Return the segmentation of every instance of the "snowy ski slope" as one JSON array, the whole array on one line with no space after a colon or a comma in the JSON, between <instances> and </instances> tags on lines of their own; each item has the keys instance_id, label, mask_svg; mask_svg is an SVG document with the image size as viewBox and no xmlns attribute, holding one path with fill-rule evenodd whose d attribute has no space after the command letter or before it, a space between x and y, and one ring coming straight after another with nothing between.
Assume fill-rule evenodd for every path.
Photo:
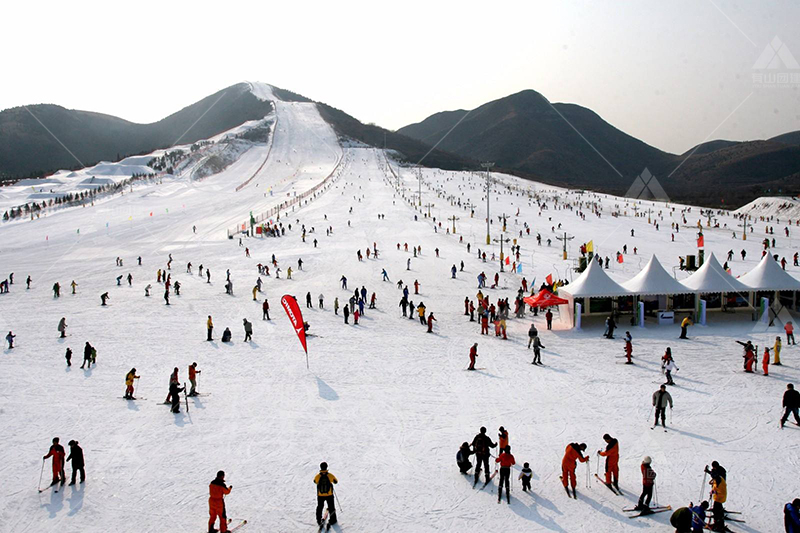
<instances>
[{"instance_id":1,"label":"snowy ski slope","mask_svg":"<svg viewBox=\"0 0 800 533\"><path fill-rule=\"evenodd\" d=\"M798 348L783 346L783 367L771 367L769 377L741 373L741 349L733 340L772 341L781 329L758 330L747 312L709 316L709 326L689 328L690 341L677 341L678 326L621 327L617 340L605 340L599 319L585 321L583 330L568 330L557 320L552 332L536 317L545 347L542 367L532 367L525 337L531 318L509 320L509 341L484 336L463 314L464 297L475 298L477 273L495 274L498 265L477 260L477 247L498 254L499 246L485 247L485 176L424 169L423 198L441 229L402 199L418 189L416 173L402 169L398 185L379 149L341 147L312 104L277 102L273 146L253 147L224 172L195 183L180 176L133 187L135 191L37 219L0 225L2 275L16 273L11 292L1 296L0 329L16 333L17 347L0 353L0 480L0 532L205 532L208 484L220 468L234 488L227 498L228 516L248 519L247 531L315 531L313 477L323 459L339 479L339 531L394 532L560 531L571 532L670 530L668 513L631 520L620 509L633 505L641 487L639 465L644 454L653 457L659 503L678 507L699 499L704 466L715 459L728 469L728 508L742 512L747 524L729 524L734 531L780 532L783 504L798 496L798 427L777 428L785 383L800 381ZM547 274L569 276L551 225L570 233L570 259L581 243L593 239L600 254L612 256L611 277L620 282L632 277L654 252L670 272L679 255L694 252L695 207L673 243L670 238L672 215L662 204L640 203L662 222L658 231L621 198L571 192L496 174L491 214L507 214L510 238L528 223L534 230L521 238L523 275L505 272L490 298L514 297L522 275L538 286ZM508 428L515 458L511 505L496 503L495 483L478 492L454 464L459 444L470 440L483 424L494 441L500 424ZM243 239L252 256L226 235L226 228L322 181L341 160L342 175L328 191L281 221L292 226L284 238ZM567 499L558 478L565 445L586 441L593 475L605 432L620 439L622 496L615 496L578 466L578 501ZM85 450L87 479L85 485L36 493L42 459L53 436L78 440ZM757 264L765 223L758 223L746 242L731 239L732 216L718 216L730 229L705 229L706 249L721 258L734 246L733 274L741 275ZM650 397L662 381L659 358L670 345L678 366L670 431L651 430ZM179 367L182 382L193 360L201 370L198 396L176 416L163 404L172 367ZM347 325L331 309L362 285L377 293L378 310L368 310L357 326ZM279 302L282 294L296 295L315 336L309 339L310 369ZM419 322L399 316L400 278L438 320L431 336ZM165 307L155 270L165 267L172 253L172 280L182 282L181 294ZM258 303L251 299L259 262L268 263L274 253L283 270L281 278L265 277ZM775 221L776 252L790 260L798 245L794 226L789 239ZM600 205L603 217L554 206L556 193L561 205L587 199ZM134 403L122 400L125 373L134 366L140 376ZM532 494L522 493L516 476L526 460L534 471ZM98 365L81 371L82 346L88 339L98 350ZM620 365L626 328L633 333L635 366ZM479 342L478 372L466 372L468 347ZM359 263L355 253L375 243L382 254ZM475 205L475 217L445 199L449 194ZM242 318L254 322L253 343L243 343ZM549 207L542 212L524 193L537 190ZM213 315L215 342L205 342L206 315ZM396 248L396 243L423 246L420 258ZM273 321L260 320L263 296L269 299ZM116 286L115 277L131 272L134 286ZM224 294L225 270L230 269L235 295ZM66 316L69 336L59 340L56 325ZM195 272L201 263L213 273L210 285ZM230 346L217 340L225 326L234 332ZM453 281L448 270L463 259L466 268ZM613 263L613 254L628 244L624 264ZM456 235L445 233L452 215L458 216ZM75 353L71 369L62 358L68 345ZM54 300L50 287L60 281L63 297ZM110 291L109 307L100 307L99 294ZM315 309L305 309L305 293L311 292ZM535 232L554 242L536 246ZM498 237L501 224L493 217L492 237ZM340 276L347 275L350 292L340 288ZM73 278L79 286L75 296L67 288ZM237 193L235 188L256 173L255 178ZM317 309L318 294L324 294L325 309ZM34 280L28 292L23 284L28 273ZM154 287L151 298L143 296L148 282ZM800 278L800 268L788 266L789 273ZM392 282L380 281L384 267ZM310 232L302 243L300 225ZM184 272L191 260L195 275Z\"/></svg>"}]
</instances>

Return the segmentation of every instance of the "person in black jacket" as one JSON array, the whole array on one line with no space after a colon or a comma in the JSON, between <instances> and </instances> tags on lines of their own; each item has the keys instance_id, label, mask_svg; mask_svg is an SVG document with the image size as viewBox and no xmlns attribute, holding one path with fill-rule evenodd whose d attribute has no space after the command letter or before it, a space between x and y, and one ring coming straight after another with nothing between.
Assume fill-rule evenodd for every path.
<instances>
[{"instance_id":1,"label":"person in black jacket","mask_svg":"<svg viewBox=\"0 0 800 533\"><path fill-rule=\"evenodd\" d=\"M472 449L476 457L476 461L474 479L474 484L477 484L480 474L482 464L485 469L485 480L488 485L490 475L489 470L489 464L490 448L494 448L498 445L492 441L486 434L486 427L480 427L480 433L475 436L472 442Z\"/></svg>"},{"instance_id":2,"label":"person in black jacket","mask_svg":"<svg viewBox=\"0 0 800 533\"><path fill-rule=\"evenodd\" d=\"M467 474L469 469L473 466L469 458L472 453L470 449L469 443L464 442L459 449L456 457L459 468L462 474Z\"/></svg>"},{"instance_id":3,"label":"person in black jacket","mask_svg":"<svg viewBox=\"0 0 800 533\"><path fill-rule=\"evenodd\" d=\"M783 397L783 406L785 409L784 415L781 419L781 427L782 429L789 417L790 413L793 414L796 424L800 426L800 417L797 412L800 408L800 393L795 389L793 384L789 383Z\"/></svg>"},{"instance_id":4,"label":"person in black jacket","mask_svg":"<svg viewBox=\"0 0 800 533\"><path fill-rule=\"evenodd\" d=\"M79 368L83 369L86 364L88 363L89 368L91 368L91 359L92 347L88 341L85 343L84 352L84 360L82 366Z\"/></svg>"},{"instance_id":5,"label":"person in black jacket","mask_svg":"<svg viewBox=\"0 0 800 533\"><path fill-rule=\"evenodd\" d=\"M84 483L85 479L84 460L83 450L79 445L78 441L72 440L68 444L70 448L70 453L66 460L72 462L72 473L70 485L75 485L77 473L80 472L80 483Z\"/></svg>"},{"instance_id":6,"label":"person in black jacket","mask_svg":"<svg viewBox=\"0 0 800 533\"><path fill-rule=\"evenodd\" d=\"M616 328L616 323L612 315L608 319L608 332L605 336L609 339L614 339L613 333Z\"/></svg>"},{"instance_id":7,"label":"person in black jacket","mask_svg":"<svg viewBox=\"0 0 800 533\"><path fill-rule=\"evenodd\" d=\"M179 393L185 391L185 387L180 387L178 383L172 380L169 387L169 391L171 400L171 411L174 413L180 413L180 404L181 398Z\"/></svg>"}]
</instances>

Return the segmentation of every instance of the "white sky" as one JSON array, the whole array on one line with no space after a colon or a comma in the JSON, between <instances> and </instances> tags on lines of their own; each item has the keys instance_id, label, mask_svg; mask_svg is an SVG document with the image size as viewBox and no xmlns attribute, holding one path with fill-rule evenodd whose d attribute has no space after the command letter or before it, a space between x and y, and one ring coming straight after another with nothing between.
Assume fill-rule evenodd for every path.
<instances>
[{"instance_id":1,"label":"white sky","mask_svg":"<svg viewBox=\"0 0 800 533\"><path fill-rule=\"evenodd\" d=\"M252 3L107 2L4 3L0 39L4 77L0 87L0 109L32 103L56 103L67 107L108 113L137 122L152 122L220 89L244 80L264 81L340 108L361 120L394 129L442 110L470 108L530 87L554 102L569 102L588 107L616 127L663 150L680 153L707 139L757 140L800 128L800 79L786 87L756 87L753 66L767 45L777 36L800 62L800 4L795 1L749 0L594 1L444 2L283 2ZM799 75L800 69L781 68L771 71Z\"/></svg>"}]
</instances>

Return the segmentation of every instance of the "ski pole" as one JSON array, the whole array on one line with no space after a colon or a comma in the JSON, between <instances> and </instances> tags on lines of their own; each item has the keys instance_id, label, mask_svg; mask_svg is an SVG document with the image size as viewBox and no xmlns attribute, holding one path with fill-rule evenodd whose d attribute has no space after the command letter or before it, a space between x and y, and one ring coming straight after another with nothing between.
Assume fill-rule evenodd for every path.
<instances>
[{"instance_id":1,"label":"ski pole","mask_svg":"<svg viewBox=\"0 0 800 533\"><path fill-rule=\"evenodd\" d=\"M339 511L341 511L341 506L339 501L338 496L334 489L332 483L331 486L331 490L336 500L337 506Z\"/></svg>"},{"instance_id":2,"label":"ski pole","mask_svg":"<svg viewBox=\"0 0 800 533\"><path fill-rule=\"evenodd\" d=\"M42 467L40 473L40 478L38 483L37 484L37 490L41 492L41 487L40 489L41 483L41 481L43 477L43 472L45 464L45 459L43 459L42 463Z\"/></svg>"},{"instance_id":3,"label":"ski pole","mask_svg":"<svg viewBox=\"0 0 800 533\"><path fill-rule=\"evenodd\" d=\"M658 502L658 498L657 485L654 479L653 484L654 494L655 506L657 507L659 506Z\"/></svg>"},{"instance_id":4,"label":"ski pole","mask_svg":"<svg viewBox=\"0 0 800 533\"><path fill-rule=\"evenodd\" d=\"M651 410L649 414L647 419L649 420L652 415L654 407L655 406L651 406Z\"/></svg>"}]
</instances>

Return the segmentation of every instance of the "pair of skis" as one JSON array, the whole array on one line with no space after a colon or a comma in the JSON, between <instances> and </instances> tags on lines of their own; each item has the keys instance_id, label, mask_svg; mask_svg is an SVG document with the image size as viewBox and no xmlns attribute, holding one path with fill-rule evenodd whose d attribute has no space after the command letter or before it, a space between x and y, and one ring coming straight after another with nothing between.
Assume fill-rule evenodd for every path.
<instances>
[{"instance_id":1,"label":"pair of skis","mask_svg":"<svg viewBox=\"0 0 800 533\"><path fill-rule=\"evenodd\" d=\"M621 495L623 494L622 490L609 483L606 483L598 474L594 474L597 479L610 490L616 495Z\"/></svg>"},{"instance_id":2,"label":"pair of skis","mask_svg":"<svg viewBox=\"0 0 800 533\"><path fill-rule=\"evenodd\" d=\"M331 525L328 521L329 511L330 510L326 509L320 522L318 528L318 532L322 532L323 530L327 531L331 529Z\"/></svg>"},{"instance_id":3,"label":"pair of skis","mask_svg":"<svg viewBox=\"0 0 800 533\"><path fill-rule=\"evenodd\" d=\"M562 480L562 484L564 484L564 488L568 496L572 498L577 500L577 495L576 490L573 486L573 490L571 494L568 487L564 482L563 477L564 476L559 476L559 479Z\"/></svg>"},{"instance_id":4,"label":"pair of skis","mask_svg":"<svg viewBox=\"0 0 800 533\"><path fill-rule=\"evenodd\" d=\"M483 490L494 478L496 475L498 471L496 468L495 470L480 488L479 490ZM476 479L473 485L474 489L477 484L478 480Z\"/></svg>"},{"instance_id":5,"label":"pair of skis","mask_svg":"<svg viewBox=\"0 0 800 533\"><path fill-rule=\"evenodd\" d=\"M646 509L641 511L637 514L631 515L627 518L635 518L648 515L660 513L672 510L671 506L666 506L650 507ZM632 508L624 509L622 510L626 512L638 511L640 509Z\"/></svg>"}]
</instances>

